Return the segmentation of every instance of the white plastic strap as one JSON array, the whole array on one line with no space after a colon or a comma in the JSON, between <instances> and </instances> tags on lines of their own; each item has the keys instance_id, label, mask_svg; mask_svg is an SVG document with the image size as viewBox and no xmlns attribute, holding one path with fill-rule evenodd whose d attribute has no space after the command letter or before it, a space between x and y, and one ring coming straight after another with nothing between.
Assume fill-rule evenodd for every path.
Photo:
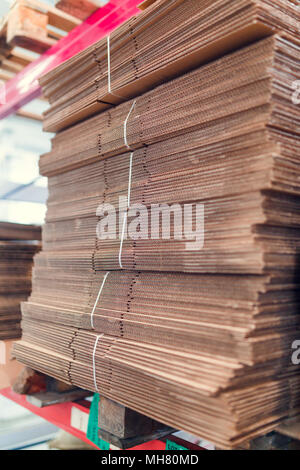
<instances>
[{"instance_id":1,"label":"white plastic strap","mask_svg":"<svg viewBox=\"0 0 300 470\"><path fill-rule=\"evenodd\" d=\"M132 178L133 155L132 151L130 155L129 174L128 188L127 207L126 212L124 215L122 231L120 247L119 252L119 265L121 269L123 269L122 260L122 252L124 240L126 224L127 224L128 211L130 207L131 190Z\"/></svg>"},{"instance_id":2,"label":"white plastic strap","mask_svg":"<svg viewBox=\"0 0 300 470\"><path fill-rule=\"evenodd\" d=\"M132 174L133 156L133 152L130 153L129 175L128 186L128 190L127 205L126 212L124 215L122 231L120 246L119 253L119 265L121 269L123 269L122 260L122 252L124 240L126 225L127 223L128 211L130 207L131 194ZM136 100L135 99L124 122L124 142L127 148L130 150L130 146L128 145L127 134L127 126L129 118L136 104Z\"/></svg>"},{"instance_id":3,"label":"white plastic strap","mask_svg":"<svg viewBox=\"0 0 300 470\"><path fill-rule=\"evenodd\" d=\"M131 152L130 157L129 173L128 190L127 206L128 210L130 206L131 192L132 174L133 156L133 152Z\"/></svg>"},{"instance_id":4,"label":"white plastic strap","mask_svg":"<svg viewBox=\"0 0 300 470\"><path fill-rule=\"evenodd\" d=\"M121 240L120 244L119 255L119 265L121 269L123 269L122 260L122 251L124 239L125 231L127 220L127 211L124 215L123 224Z\"/></svg>"},{"instance_id":5,"label":"white plastic strap","mask_svg":"<svg viewBox=\"0 0 300 470\"><path fill-rule=\"evenodd\" d=\"M109 274L109 272L107 272L104 277L98 293L93 309L91 315L91 325L92 329L96 329L94 327L94 314L100 298L101 294L107 278Z\"/></svg>"},{"instance_id":6,"label":"white plastic strap","mask_svg":"<svg viewBox=\"0 0 300 470\"><path fill-rule=\"evenodd\" d=\"M100 339L101 338L105 335L102 334L100 336L99 334L96 338L93 351L93 374L94 384L96 392L99 392L97 384L96 370L95 357L96 352L98 343Z\"/></svg>"},{"instance_id":7,"label":"white plastic strap","mask_svg":"<svg viewBox=\"0 0 300 470\"><path fill-rule=\"evenodd\" d=\"M108 35L107 38L107 48L108 66L108 92L111 93L111 64L110 47L110 35Z\"/></svg>"},{"instance_id":8,"label":"white plastic strap","mask_svg":"<svg viewBox=\"0 0 300 470\"><path fill-rule=\"evenodd\" d=\"M130 146L128 145L127 136L127 126L129 118L136 104L136 100L135 100L132 105L128 114L124 122L124 141L126 146L130 151Z\"/></svg>"},{"instance_id":9,"label":"white plastic strap","mask_svg":"<svg viewBox=\"0 0 300 470\"><path fill-rule=\"evenodd\" d=\"M111 59L110 40L110 35L108 35L107 38L107 50L108 68L108 93L113 95L114 96L122 99L123 101L124 99L124 97L122 97L112 92L111 81Z\"/></svg>"}]
</instances>

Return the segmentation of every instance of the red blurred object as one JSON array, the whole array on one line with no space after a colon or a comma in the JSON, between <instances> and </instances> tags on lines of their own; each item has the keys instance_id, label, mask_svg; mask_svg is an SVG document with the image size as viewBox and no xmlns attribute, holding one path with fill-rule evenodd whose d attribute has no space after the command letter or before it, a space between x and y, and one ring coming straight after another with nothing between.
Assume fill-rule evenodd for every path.
<instances>
[{"instance_id":1,"label":"red blurred object","mask_svg":"<svg viewBox=\"0 0 300 470\"><path fill-rule=\"evenodd\" d=\"M42 92L38 82L38 78L56 67L104 37L130 18L141 12L136 6L141 3L141 0L111 0L107 5L99 9L80 25L72 30L68 35L60 40L40 57L22 70L22 71L9 81L5 83L0 91L5 103L0 106L0 120L14 113L20 108L41 95Z\"/></svg>"}]
</instances>

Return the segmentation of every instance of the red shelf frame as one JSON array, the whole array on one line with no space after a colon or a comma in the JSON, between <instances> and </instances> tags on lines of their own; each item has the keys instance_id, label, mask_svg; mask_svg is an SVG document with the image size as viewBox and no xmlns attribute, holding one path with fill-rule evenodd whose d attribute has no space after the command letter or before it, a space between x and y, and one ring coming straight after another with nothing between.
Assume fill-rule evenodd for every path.
<instances>
[{"instance_id":1,"label":"red shelf frame","mask_svg":"<svg viewBox=\"0 0 300 470\"><path fill-rule=\"evenodd\" d=\"M40 77L104 37L115 29L120 25L133 16L141 12L137 7L141 2L141 0L111 0L108 4L99 9L80 25L75 28L65 37L60 40L36 60L23 69L20 73L4 84L0 91L5 103L0 106L0 120L15 113L22 107L42 94L38 81Z\"/></svg>"},{"instance_id":2,"label":"red shelf frame","mask_svg":"<svg viewBox=\"0 0 300 470\"><path fill-rule=\"evenodd\" d=\"M13 392L11 388L6 388L1 390L0 389L0 394L6 398L7 398L38 416L48 421L59 428L71 434L85 442L97 448L86 436L85 433L76 428L71 426L71 418L72 408L76 408L82 412L89 414L90 401L85 400L81 400L77 402L68 402L41 408L35 406L29 403L26 398L26 395L21 395ZM165 450L166 446L165 442L158 440L154 440L135 447L129 450Z\"/></svg>"},{"instance_id":3,"label":"red shelf frame","mask_svg":"<svg viewBox=\"0 0 300 470\"><path fill-rule=\"evenodd\" d=\"M10 387L0 390L0 394L6 398L7 398L38 416L48 421L59 428L70 433L78 438L95 447L97 447L92 442L87 439L84 433L71 426L71 415L72 407L77 407L80 411L88 413L90 409L86 406L89 402L85 400L81 400L80 402L68 402L41 408L35 406L29 403L26 398L26 395L20 395L12 391Z\"/></svg>"},{"instance_id":4,"label":"red shelf frame","mask_svg":"<svg viewBox=\"0 0 300 470\"><path fill-rule=\"evenodd\" d=\"M90 402L86 400L81 400L77 402L68 402L41 408L34 406L27 401L26 395L21 395L13 392L11 388L7 388L0 390L0 394L6 398L25 408L40 417L89 444L98 449L99 448L86 437L85 433L76 428L71 425L71 417L72 409L75 408L84 413L89 414ZM159 440L153 440L127 450L144 450L153 451L166 450L166 442ZM164 438L175 442L185 447L189 450L193 450L197 451L206 449L171 435Z\"/></svg>"}]
</instances>

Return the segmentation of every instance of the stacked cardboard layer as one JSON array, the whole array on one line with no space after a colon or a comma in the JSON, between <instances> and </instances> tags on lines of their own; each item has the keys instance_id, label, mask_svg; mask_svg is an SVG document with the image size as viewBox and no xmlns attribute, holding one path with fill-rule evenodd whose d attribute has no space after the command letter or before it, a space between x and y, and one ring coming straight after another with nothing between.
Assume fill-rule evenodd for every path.
<instances>
[{"instance_id":1,"label":"stacked cardboard layer","mask_svg":"<svg viewBox=\"0 0 300 470\"><path fill-rule=\"evenodd\" d=\"M221 360L217 357L207 357L194 352L184 353L177 349L154 345L140 341L132 341L105 335L98 336L92 332L70 328L60 325L52 325L50 330L45 323L40 325L39 331L34 331L32 323L24 322L24 338L16 347L17 356L22 362L56 378L95 390L94 374L100 393L137 411L207 438L225 448L235 446L249 438L273 429L283 417L287 416L289 408L299 411L299 379L287 362L272 361L249 368L243 367L235 361ZM95 343L98 347L94 356Z\"/></svg>"},{"instance_id":2,"label":"stacked cardboard layer","mask_svg":"<svg viewBox=\"0 0 300 470\"><path fill-rule=\"evenodd\" d=\"M42 81L45 95L50 100L51 106L45 117L45 129L55 132L84 118L93 113L119 103L144 92L148 89L232 50L239 46L269 35L273 30L278 29L293 33L299 33L300 12L295 1L283 0L270 1L266 0L225 0L163 0L156 2L143 13L132 19L112 33L109 41L105 38L49 74Z\"/></svg>"},{"instance_id":3,"label":"stacked cardboard layer","mask_svg":"<svg viewBox=\"0 0 300 470\"><path fill-rule=\"evenodd\" d=\"M299 195L297 160L299 145L297 130L300 120L300 111L292 102L293 82L299 71L299 44L280 37L271 37L188 74L141 96L134 102L126 103L63 132L54 138L52 151L41 158L41 173L49 177L49 193L47 223L44 229L44 250L37 259L37 265L64 268L70 263L77 268L87 266L97 271L118 269L193 272L261 273L269 268L293 270L299 247L297 228L299 221L296 196ZM183 210L185 204L204 204L204 249L187 249L187 242L193 239L192 233L171 233L171 240L157 236L163 220L151 216L144 223L148 239L125 239L120 250L120 240L122 233L122 212L115 237L109 232L105 240L96 241L97 209L100 204L109 204L118 209L120 196L127 199L130 178L130 207L140 203L149 208L154 204L179 204ZM202 224L198 216L198 238L201 243ZM135 223L135 216L129 213L128 224ZM125 153L126 144L134 151ZM124 142L125 120L127 138Z\"/></svg>"},{"instance_id":4,"label":"stacked cardboard layer","mask_svg":"<svg viewBox=\"0 0 300 470\"><path fill-rule=\"evenodd\" d=\"M31 273L34 253L36 255L38 248L38 244L32 241L41 239L41 232L39 227L5 223L1 221L0 226L0 326L0 340L13 338L17 338L21 336L21 329L20 324L21 318L20 303L27 299L31 291Z\"/></svg>"},{"instance_id":5,"label":"stacked cardboard layer","mask_svg":"<svg viewBox=\"0 0 300 470\"><path fill-rule=\"evenodd\" d=\"M282 418L300 411L299 367L291 362L292 344L299 336L298 260L299 246L299 110L292 100L293 84L300 76L298 39L286 33L263 39L79 124L56 135L50 153L41 157L41 172L50 179L47 219L43 234L43 251L35 257L32 297L23 306L23 339L15 345L15 354L20 361L51 376L90 390L97 390L105 396L172 426L202 436L224 448L235 447L244 441L274 428ZM157 204L177 204L181 209L186 203L204 206L204 245L193 250L186 242L191 242L192 227L179 240L178 233L179 221L171 218L171 238L162 238L162 219L148 218L148 228L159 237L123 237L124 207L128 226L140 225L131 211ZM286 15L293 10L293 2L258 2L271 19L275 9L283 21L288 31L294 21ZM104 212L102 207L118 207L120 195L124 199L116 232L108 225L105 239L100 237ZM179 24L182 17L182 6L191 2L158 2L162 9L172 7L176 4ZM73 115L67 102L63 106L65 117L57 116L62 128ZM74 63L84 66L86 57L83 53ZM224 2L224 13L231 14L230 5ZM50 73L45 82L50 87L53 77ZM146 30L151 37L156 23ZM82 109L79 94L74 102ZM246 7L250 2L235 2ZM170 43L178 39L177 31ZM153 7L148 12L160 12Z\"/></svg>"},{"instance_id":6,"label":"stacked cardboard layer","mask_svg":"<svg viewBox=\"0 0 300 470\"><path fill-rule=\"evenodd\" d=\"M192 349L195 352L236 361L246 365L252 365L265 360L266 351L269 359L287 358L290 354L290 345L297 337L299 326L298 310L299 302L292 277L274 276L233 276L185 275L172 273L160 274L149 272L124 272L94 273L79 271L34 268L33 293L29 301L23 305L23 319L37 322L39 328L39 322L45 320L70 326L103 332L112 336L172 347L188 352ZM97 295L105 278L100 300L96 303Z\"/></svg>"},{"instance_id":7,"label":"stacked cardboard layer","mask_svg":"<svg viewBox=\"0 0 300 470\"><path fill-rule=\"evenodd\" d=\"M41 240L41 228L38 226L20 224L4 222L0 222L0 240L19 240L23 241L27 240L36 241Z\"/></svg>"}]
</instances>

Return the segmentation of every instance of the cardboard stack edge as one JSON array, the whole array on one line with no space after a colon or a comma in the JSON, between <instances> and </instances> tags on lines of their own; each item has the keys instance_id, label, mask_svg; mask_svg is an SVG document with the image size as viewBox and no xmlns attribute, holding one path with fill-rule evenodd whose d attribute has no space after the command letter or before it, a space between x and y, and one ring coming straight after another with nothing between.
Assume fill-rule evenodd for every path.
<instances>
[{"instance_id":1,"label":"cardboard stack edge","mask_svg":"<svg viewBox=\"0 0 300 470\"><path fill-rule=\"evenodd\" d=\"M254 0L214 0L166 0L156 2L142 13L127 22L112 33L109 39L105 38L76 56L41 79L45 96L49 99L51 106L45 115L44 126L46 131L56 132L93 114L137 96L156 86L236 49L278 31L298 34L300 16L299 9L293 0L277 0L271 3L267 0L258 1Z\"/></svg>"},{"instance_id":2,"label":"cardboard stack edge","mask_svg":"<svg viewBox=\"0 0 300 470\"><path fill-rule=\"evenodd\" d=\"M41 236L41 228L36 226L0 222L0 340L4 340L21 337L21 331L20 325L21 319L21 311L20 306L21 302L27 299L31 292L31 273L33 261L33 256L37 253Z\"/></svg>"},{"instance_id":3,"label":"cardboard stack edge","mask_svg":"<svg viewBox=\"0 0 300 470\"><path fill-rule=\"evenodd\" d=\"M45 118L45 129L59 131L53 140L51 153L41 157L40 170L49 180L49 196L46 222L43 232L43 250L35 257L32 296L22 304L23 336L13 349L18 360L44 373L103 395L162 422L205 438L223 448L233 448L250 439L275 428L282 418L300 413L299 367L291 361L293 342L299 338L299 153L300 110L292 100L294 81L300 78L299 11L292 1L255 1L219 2L171 1L158 2L114 32L110 38L112 101L107 98L107 41L102 41L44 77L42 83L52 105ZM148 218L148 230L161 235L150 239L121 237L122 223L104 239L97 236L103 214L98 207L117 207L121 195L129 205L127 225L135 221L129 210L142 206L148 209L154 204L202 204L204 208L204 247L191 251L186 247L187 238L162 239L162 220ZM191 56L195 70L188 72L180 65L192 41L202 51L207 33L214 52L205 56L206 60L219 58L205 65ZM227 40L235 25L238 31L229 49ZM132 91L123 95L125 81ZM100 109L101 113L77 123ZM131 72L133 48L135 73ZM153 81L154 72L163 74Z\"/></svg>"}]
</instances>

